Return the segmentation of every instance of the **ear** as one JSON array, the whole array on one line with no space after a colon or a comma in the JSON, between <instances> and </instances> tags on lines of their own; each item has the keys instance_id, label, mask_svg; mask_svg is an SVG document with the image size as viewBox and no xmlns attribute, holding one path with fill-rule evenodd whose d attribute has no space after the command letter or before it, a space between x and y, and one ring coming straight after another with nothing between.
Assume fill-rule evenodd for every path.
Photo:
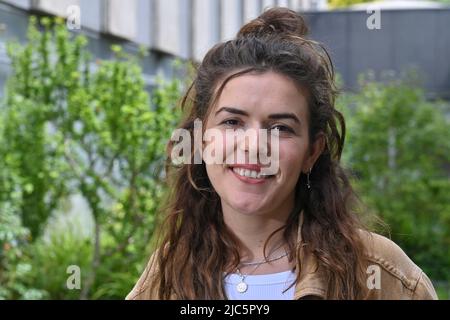
<instances>
[{"instance_id":1,"label":"ear","mask_svg":"<svg viewBox=\"0 0 450 320\"><path fill-rule=\"evenodd\" d=\"M322 132L321 132L316 135L314 142L310 145L308 152L308 154L305 160L302 170L302 172L307 173L309 172L311 168L313 168L315 163L324 150L326 142L326 138L324 133Z\"/></svg>"}]
</instances>

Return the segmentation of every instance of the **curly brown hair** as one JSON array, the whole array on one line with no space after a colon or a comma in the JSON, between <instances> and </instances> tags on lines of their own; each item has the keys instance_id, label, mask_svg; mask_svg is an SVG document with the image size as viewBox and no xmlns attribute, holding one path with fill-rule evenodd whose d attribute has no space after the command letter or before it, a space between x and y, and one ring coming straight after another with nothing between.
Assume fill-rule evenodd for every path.
<instances>
[{"instance_id":1,"label":"curly brown hair","mask_svg":"<svg viewBox=\"0 0 450 320\"><path fill-rule=\"evenodd\" d=\"M321 132L326 135L326 147L316 162L310 178L312 187L308 191L303 172L296 186L296 198L295 205L284 227L272 233L281 232L290 249L290 259L298 260L300 255L296 240L299 216L303 211L302 237L305 250L314 255L327 274L327 299L355 299L364 297L365 291L363 245L359 237L360 222L353 208L356 197L348 178L340 163L340 159L344 144L345 124L342 114L335 109L336 90L333 65L327 52L321 44L307 38L308 29L304 20L298 13L284 8L272 8L242 27L235 39L217 44L208 52L199 66L192 84L181 101L186 117L180 127L189 130L193 139L195 119L205 120L229 80L246 73L261 73L272 71L289 77L307 91L310 145L314 142L314 137ZM171 193L162 226L158 246L165 249L156 251L157 274L150 285L158 289L158 298L169 299L173 295L181 299L226 299L223 286L223 274L237 267L240 261L238 240L224 223L220 199L209 181L204 164L185 164L179 167L167 165ZM174 143L170 142L167 149L169 156Z\"/></svg>"}]
</instances>

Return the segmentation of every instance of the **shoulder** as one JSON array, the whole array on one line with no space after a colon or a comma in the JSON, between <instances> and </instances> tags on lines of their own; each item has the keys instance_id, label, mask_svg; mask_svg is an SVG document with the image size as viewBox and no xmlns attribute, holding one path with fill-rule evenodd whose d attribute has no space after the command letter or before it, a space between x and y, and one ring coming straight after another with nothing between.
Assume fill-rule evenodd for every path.
<instances>
[{"instance_id":1,"label":"shoulder","mask_svg":"<svg viewBox=\"0 0 450 320\"><path fill-rule=\"evenodd\" d=\"M368 276L379 274L379 279L374 278L370 280L379 281L379 285L368 286L370 290L370 295L375 298L388 299L437 299L435 291L431 282L427 276L407 255L398 245L391 240L378 234L361 230L361 238L364 244L366 257L368 265L367 272Z\"/></svg>"}]
</instances>

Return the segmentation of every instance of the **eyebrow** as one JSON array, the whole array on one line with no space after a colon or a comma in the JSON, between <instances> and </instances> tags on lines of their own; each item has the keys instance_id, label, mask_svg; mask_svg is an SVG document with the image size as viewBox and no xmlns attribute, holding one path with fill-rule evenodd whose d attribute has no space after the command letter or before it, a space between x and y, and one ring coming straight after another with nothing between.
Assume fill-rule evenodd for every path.
<instances>
[{"instance_id":1,"label":"eyebrow","mask_svg":"<svg viewBox=\"0 0 450 320\"><path fill-rule=\"evenodd\" d=\"M299 119L294 113L273 113L275 114L271 114L267 117L270 119L291 119L300 124L300 120ZM215 112L215 116L216 115L221 112L225 111L231 113L245 116L249 116L249 114L245 111L237 108L231 107L223 107L221 108Z\"/></svg>"}]
</instances>

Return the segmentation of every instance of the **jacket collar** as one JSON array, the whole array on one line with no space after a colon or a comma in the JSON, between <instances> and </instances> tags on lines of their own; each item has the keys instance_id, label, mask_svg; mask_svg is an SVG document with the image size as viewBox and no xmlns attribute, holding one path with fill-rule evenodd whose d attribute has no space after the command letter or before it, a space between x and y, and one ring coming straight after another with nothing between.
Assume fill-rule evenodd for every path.
<instances>
[{"instance_id":1,"label":"jacket collar","mask_svg":"<svg viewBox=\"0 0 450 320\"><path fill-rule=\"evenodd\" d=\"M303 242L302 235L302 228L304 216L303 217L303 210L300 214L297 238L297 242L300 247L300 259L297 259L296 272L300 272L300 277L295 287L294 299L300 299L309 296L314 296L322 299L326 299L326 282L325 273L318 263L316 258L305 249L306 243Z\"/></svg>"}]
</instances>

